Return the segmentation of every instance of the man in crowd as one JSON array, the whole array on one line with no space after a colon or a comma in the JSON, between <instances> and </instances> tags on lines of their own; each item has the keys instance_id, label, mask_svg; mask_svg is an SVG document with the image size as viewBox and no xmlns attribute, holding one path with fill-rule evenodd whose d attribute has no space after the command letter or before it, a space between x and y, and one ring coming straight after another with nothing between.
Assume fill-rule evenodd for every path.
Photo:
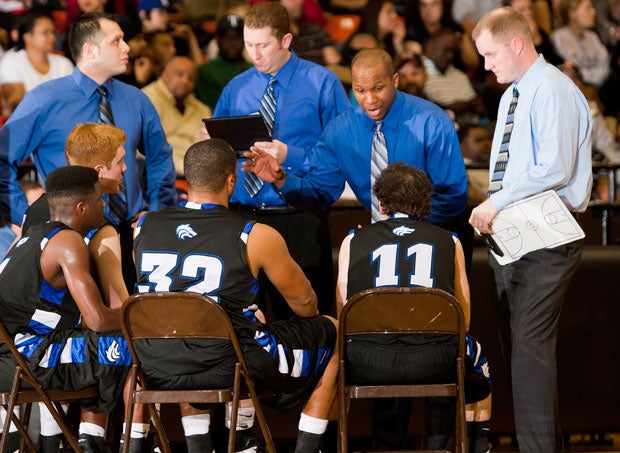
<instances>
[{"instance_id":1,"label":"man in crowd","mask_svg":"<svg viewBox=\"0 0 620 453\"><path fill-rule=\"evenodd\" d=\"M575 213L586 210L592 185L591 162L591 132L592 124L587 101L574 83L536 52L527 19L512 8L507 7L488 12L477 24L473 32L477 49L485 60L485 68L495 74L498 82L511 84L502 97L498 111L498 119L491 151L489 197L471 212L470 223L482 233L491 233L495 216L509 204L548 190L554 190L569 210ZM563 451L563 440L558 421L558 400L556 354L558 323L565 295L577 267L583 246L583 239L551 248L545 248L530 252L514 262L502 266L491 254L489 261L495 280L493 300L501 316L500 331L511 372L516 433L521 452L550 452Z\"/></svg>"},{"instance_id":2,"label":"man in crowd","mask_svg":"<svg viewBox=\"0 0 620 453\"><path fill-rule=\"evenodd\" d=\"M254 67L234 78L224 89L214 112L214 117L222 117L253 114L261 111L274 142L260 142L260 146L277 156L279 162L286 170L299 176L305 175L309 169L310 152L329 122L339 114L351 108L343 88L336 75L323 67L299 58L290 48L292 38L287 10L277 2L264 2L250 7L245 18L244 35L245 46ZM282 234L294 259L302 268L317 292L320 312L327 314L334 311L331 245L324 212L304 206L291 207L272 186L249 174L240 173L239 182L231 200L231 207L245 217L269 224ZM285 319L293 314L279 295L270 287L269 296L276 319Z\"/></svg>"},{"instance_id":3,"label":"man in crowd","mask_svg":"<svg viewBox=\"0 0 620 453\"><path fill-rule=\"evenodd\" d=\"M174 56L165 63L160 78L142 89L152 102L159 115L166 137L173 149L173 159L177 175L183 175L183 156L190 145L200 140L201 119L211 117L211 109L193 96L193 92L196 82L197 71L196 66L190 58L182 56Z\"/></svg>"},{"instance_id":4,"label":"man in crowd","mask_svg":"<svg viewBox=\"0 0 620 453\"><path fill-rule=\"evenodd\" d=\"M337 356L335 350L336 320L319 315L316 296L307 278L289 254L284 240L276 230L267 225L246 220L227 208L237 182L237 160L232 148L223 140L211 139L193 144L185 154L184 168L189 187L188 200L178 206L144 216L136 229L135 243L136 271L139 276L138 291L188 291L199 292L217 300L229 315L239 338L252 378L260 385L277 390L277 407L292 413L302 410L296 448L297 453L315 453L326 427L328 415L336 394ZM194 342L183 347L187 352L181 360L188 374L181 375L178 365L171 370L169 357L162 357L162 352L146 345L140 348L152 360L143 362L148 374L157 384L181 389L187 388L216 386L232 382L234 362L223 363L222 349L201 347ZM265 324L263 314L255 303L258 291L256 279L262 270L295 313L295 317ZM192 436L187 437L190 451L210 451L209 417L194 411L184 413L184 426L192 426ZM253 408L240 408L241 414L249 418L252 426ZM238 444L245 445L243 434L238 436Z\"/></svg>"},{"instance_id":5,"label":"man in crowd","mask_svg":"<svg viewBox=\"0 0 620 453\"><path fill-rule=\"evenodd\" d=\"M253 66L243 58L244 41L243 36L243 19L239 16L231 14L223 17L218 21L215 37L218 46L219 52L216 58L198 67L198 80L196 86L196 95L198 99L211 107L215 107L222 91L229 81L242 72Z\"/></svg>"}]
</instances>

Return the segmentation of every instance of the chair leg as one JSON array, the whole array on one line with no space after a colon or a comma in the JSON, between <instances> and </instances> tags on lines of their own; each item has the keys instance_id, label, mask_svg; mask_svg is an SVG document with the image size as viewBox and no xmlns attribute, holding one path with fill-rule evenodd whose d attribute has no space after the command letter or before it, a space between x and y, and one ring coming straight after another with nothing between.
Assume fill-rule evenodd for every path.
<instances>
[{"instance_id":1,"label":"chair leg","mask_svg":"<svg viewBox=\"0 0 620 453\"><path fill-rule=\"evenodd\" d=\"M125 408L125 433L123 433L123 453L129 453L129 447L132 421L133 417L134 407L134 394L136 386L136 366L132 365L130 372L130 378L129 385L128 396Z\"/></svg>"},{"instance_id":2,"label":"chair leg","mask_svg":"<svg viewBox=\"0 0 620 453\"><path fill-rule=\"evenodd\" d=\"M242 368L241 372L244 377L248 391L255 407L255 414L258 420L265 442L265 447L266 453L276 453L275 447L271 433L265 417L252 380Z\"/></svg>"},{"instance_id":3,"label":"chair leg","mask_svg":"<svg viewBox=\"0 0 620 453\"><path fill-rule=\"evenodd\" d=\"M345 390L344 362L341 360L339 364L338 395L338 410L339 414L338 421L338 453L347 453L348 445L347 420L347 400Z\"/></svg>"},{"instance_id":4,"label":"chair leg","mask_svg":"<svg viewBox=\"0 0 620 453\"><path fill-rule=\"evenodd\" d=\"M159 439L160 446L163 453L171 453L169 442L166 433L162 424L155 404L146 404L150 414L150 417L157 432Z\"/></svg>"},{"instance_id":5,"label":"chair leg","mask_svg":"<svg viewBox=\"0 0 620 453\"><path fill-rule=\"evenodd\" d=\"M229 432L228 446L227 453L234 453L235 449L236 428L237 424L238 412L239 405L240 385L240 372L241 366L238 362L235 367L233 390L233 398L231 412Z\"/></svg>"}]
</instances>

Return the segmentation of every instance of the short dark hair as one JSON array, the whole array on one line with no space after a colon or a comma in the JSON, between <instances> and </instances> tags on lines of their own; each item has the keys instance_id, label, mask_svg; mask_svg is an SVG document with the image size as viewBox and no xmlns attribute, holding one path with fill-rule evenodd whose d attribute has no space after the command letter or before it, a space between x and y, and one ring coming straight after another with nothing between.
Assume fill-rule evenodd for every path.
<instances>
[{"instance_id":1,"label":"short dark hair","mask_svg":"<svg viewBox=\"0 0 620 453\"><path fill-rule=\"evenodd\" d=\"M412 215L419 219L429 215L431 211L430 201L432 193L432 185L429 179L425 173L417 168L405 164L401 162L396 162L385 168L377 179L373 188L374 193L382 205L385 214L390 215L401 213Z\"/></svg>"},{"instance_id":2,"label":"short dark hair","mask_svg":"<svg viewBox=\"0 0 620 453\"><path fill-rule=\"evenodd\" d=\"M189 186L190 190L204 190L215 193L220 191L225 186L228 175L235 174L237 163L236 156L231 146L224 140L215 138L198 142L190 146L184 157L184 174Z\"/></svg>"},{"instance_id":3,"label":"short dark hair","mask_svg":"<svg viewBox=\"0 0 620 453\"><path fill-rule=\"evenodd\" d=\"M366 68L370 67L374 67L379 65L383 67L386 73L391 77L395 72L394 63L390 55L385 50L377 48L367 48L359 51L353 58L351 64L351 69L354 69L357 64L362 65Z\"/></svg>"},{"instance_id":4,"label":"short dark hair","mask_svg":"<svg viewBox=\"0 0 620 453\"><path fill-rule=\"evenodd\" d=\"M25 15L20 17L18 21L17 28L18 36L17 41L15 45L16 50L25 49L25 44L24 35L33 31L37 23L41 19L47 19L53 21L51 17L48 15L40 13L29 13Z\"/></svg>"},{"instance_id":5,"label":"short dark hair","mask_svg":"<svg viewBox=\"0 0 620 453\"><path fill-rule=\"evenodd\" d=\"M78 198L83 199L94 193L99 179L97 171L90 167L78 166L65 166L57 169L48 174L45 182L47 197L50 201L62 198Z\"/></svg>"},{"instance_id":6,"label":"short dark hair","mask_svg":"<svg viewBox=\"0 0 620 453\"><path fill-rule=\"evenodd\" d=\"M290 21L287 9L278 2L267 1L267 2L256 3L249 8L244 19L245 23L245 27L252 29L259 29L265 27L271 27L273 34L278 40L282 40L283 36L290 33Z\"/></svg>"},{"instance_id":7,"label":"short dark hair","mask_svg":"<svg viewBox=\"0 0 620 453\"><path fill-rule=\"evenodd\" d=\"M108 13L88 13L80 16L73 22L69 30L68 37L68 45L74 61L77 62L81 56L83 45L87 42L95 43L95 37L101 32L101 20L108 20L118 23L116 16Z\"/></svg>"}]
</instances>

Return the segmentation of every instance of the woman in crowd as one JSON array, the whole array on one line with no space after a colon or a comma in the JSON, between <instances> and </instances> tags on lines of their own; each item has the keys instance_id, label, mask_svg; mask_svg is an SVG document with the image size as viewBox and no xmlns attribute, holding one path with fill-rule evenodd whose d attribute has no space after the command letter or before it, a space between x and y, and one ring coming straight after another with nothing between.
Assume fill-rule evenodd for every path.
<instances>
[{"instance_id":1,"label":"woman in crowd","mask_svg":"<svg viewBox=\"0 0 620 453\"><path fill-rule=\"evenodd\" d=\"M68 58L52 53L56 39L54 22L47 16L26 15L20 23L17 30L18 36L15 48L7 53L0 62L0 85L4 100L5 114L10 114L22 100L26 92L31 90L43 82L73 73L73 65Z\"/></svg>"}]
</instances>

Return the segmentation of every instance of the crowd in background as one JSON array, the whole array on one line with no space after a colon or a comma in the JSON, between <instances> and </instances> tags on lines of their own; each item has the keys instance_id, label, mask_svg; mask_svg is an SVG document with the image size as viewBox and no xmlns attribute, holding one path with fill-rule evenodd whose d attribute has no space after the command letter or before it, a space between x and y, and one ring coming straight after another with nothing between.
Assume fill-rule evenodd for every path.
<instances>
[{"instance_id":1,"label":"crowd in background","mask_svg":"<svg viewBox=\"0 0 620 453\"><path fill-rule=\"evenodd\" d=\"M471 37L473 26L485 12L503 5L510 5L528 18L537 49L547 61L559 67L576 82L589 101L595 124L593 134L593 161L620 161L618 118L620 111L620 0L312 0L279 0L289 13L293 38L291 48L299 57L324 65L335 72L349 93L351 81L350 61L360 49L374 47L385 49L393 58L399 73L401 90L432 101L448 112L461 136L464 157L469 166L486 166L490 149L490 138L500 97L506 86L497 83L494 75L486 70ZM111 12L117 14L130 50L128 72L116 78L142 88L155 106L172 147L177 174L182 177L182 158L186 149L199 139L199 119L210 116L225 85L236 75L251 67L243 42L243 16L248 6L261 0L227 0L213 1L183 0L16 0L0 2L0 82L2 113L0 123L4 123L28 91L45 81L70 74L74 68L66 37L70 24L81 14L89 12ZM605 173L601 171L592 198L609 201ZM484 193L470 187L470 201L474 204ZM466 136L473 130L480 137L475 146Z\"/></svg>"}]
</instances>

